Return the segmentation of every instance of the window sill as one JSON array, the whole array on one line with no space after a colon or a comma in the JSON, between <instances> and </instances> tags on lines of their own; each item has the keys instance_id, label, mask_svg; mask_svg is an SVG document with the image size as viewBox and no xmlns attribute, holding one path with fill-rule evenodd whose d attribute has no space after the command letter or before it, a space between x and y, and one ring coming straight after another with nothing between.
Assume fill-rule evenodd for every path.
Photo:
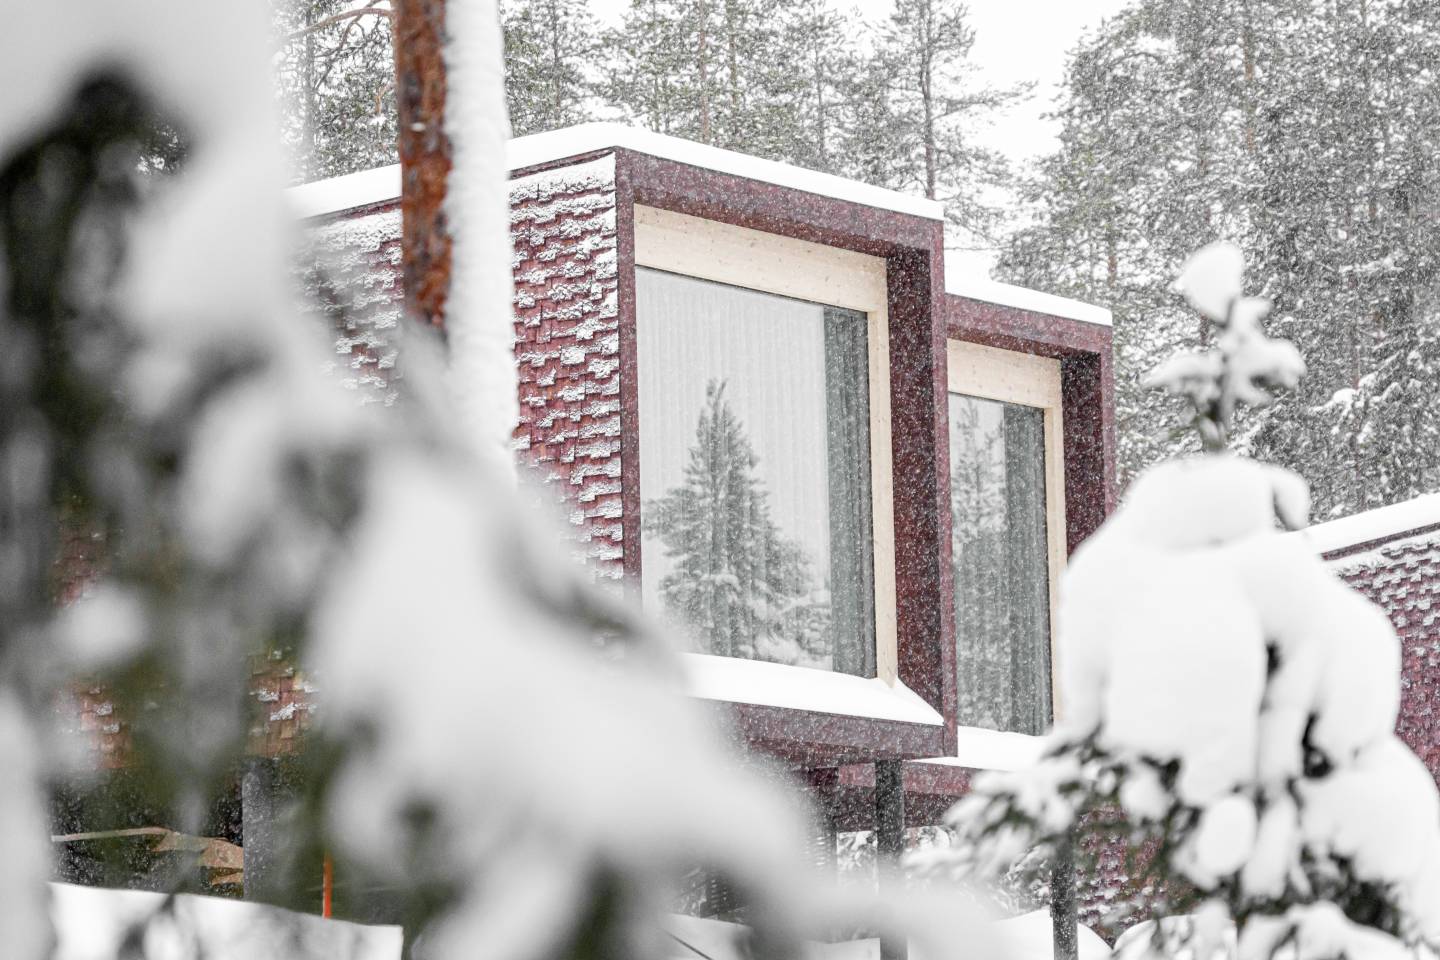
<instances>
[{"instance_id":1,"label":"window sill","mask_svg":"<svg viewBox=\"0 0 1440 960\"><path fill-rule=\"evenodd\" d=\"M919 696L899 682L892 686L879 678L864 678L813 669L701 654L681 654L689 693L695 697L714 701L776 707L812 712L936 726L944 726L943 717Z\"/></svg>"},{"instance_id":2,"label":"window sill","mask_svg":"<svg viewBox=\"0 0 1440 960\"><path fill-rule=\"evenodd\" d=\"M979 770L1013 771L1027 767L1039 759L1046 741L1046 737L962 726L957 728L957 751L954 757L928 758L917 762L949 766L956 766Z\"/></svg>"}]
</instances>

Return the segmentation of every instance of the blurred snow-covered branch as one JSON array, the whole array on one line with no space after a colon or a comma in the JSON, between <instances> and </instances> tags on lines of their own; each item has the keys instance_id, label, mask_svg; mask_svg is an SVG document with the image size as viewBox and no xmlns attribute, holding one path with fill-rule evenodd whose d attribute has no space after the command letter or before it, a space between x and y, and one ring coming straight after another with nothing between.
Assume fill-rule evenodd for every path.
<instances>
[{"instance_id":1,"label":"blurred snow-covered branch","mask_svg":"<svg viewBox=\"0 0 1440 960\"><path fill-rule=\"evenodd\" d=\"M52 696L75 671L105 671L134 704L135 763L160 786L186 829L246 747L249 657L274 653L307 664L323 703L308 772L315 837L349 868L397 890L412 934L423 930L426 957L658 956L669 882L696 862L723 874L750 907L760 952L780 953L827 914L803 865L805 823L786 792L737 756L682 689L668 649L634 613L599 594L520 505L519 494L491 461L511 426L514 398L501 193L504 119L493 24L468 48L467 18L494 18L493 5L474 4L456 22L456 156L465 163L454 210L459 252L483 263L459 272L451 309L471 401L459 419L435 347L412 337L403 403L363 406L319 373L326 345L290 302L282 171L265 77L263 18L250 8L145 0L137 7L87 2L89 16L36 9L0 40L0 64L19 92L0 112L0 280L0 750L1 909L7 956L28 960L46 955L44 824L38 789L61 753L30 731ZM107 557L75 607L58 610L51 585L62 516L104 534ZM184 172L142 193L130 156L152 122L180 123L194 138ZM597 626L635 641L614 656L595 643Z\"/></svg>"}]
</instances>

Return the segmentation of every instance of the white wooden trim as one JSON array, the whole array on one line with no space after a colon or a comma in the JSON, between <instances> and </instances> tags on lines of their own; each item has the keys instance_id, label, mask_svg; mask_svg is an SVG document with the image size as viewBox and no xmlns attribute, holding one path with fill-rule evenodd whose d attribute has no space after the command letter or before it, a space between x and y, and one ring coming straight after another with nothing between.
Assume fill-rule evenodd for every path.
<instances>
[{"instance_id":1,"label":"white wooden trim","mask_svg":"<svg viewBox=\"0 0 1440 960\"><path fill-rule=\"evenodd\" d=\"M1056 660L1055 629L1058 612L1059 583L1066 561L1066 531L1061 364L1059 360L950 339L947 343L947 375L949 392L1040 408L1043 412L1044 428L1049 605L1051 638L1052 709L1057 720L1061 714L1058 686L1053 680Z\"/></svg>"},{"instance_id":2,"label":"white wooden trim","mask_svg":"<svg viewBox=\"0 0 1440 960\"><path fill-rule=\"evenodd\" d=\"M881 258L636 204L635 211L635 265L863 312L867 318L871 462L872 532L875 597L876 670L878 678L893 686L898 680L898 639L896 601L893 486L886 264Z\"/></svg>"}]
</instances>

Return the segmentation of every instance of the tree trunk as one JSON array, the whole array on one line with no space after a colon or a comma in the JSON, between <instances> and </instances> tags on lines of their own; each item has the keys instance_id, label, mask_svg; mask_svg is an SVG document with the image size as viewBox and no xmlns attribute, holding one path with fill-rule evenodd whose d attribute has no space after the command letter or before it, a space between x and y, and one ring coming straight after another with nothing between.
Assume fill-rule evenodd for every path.
<instances>
[{"instance_id":1,"label":"tree trunk","mask_svg":"<svg viewBox=\"0 0 1440 960\"><path fill-rule=\"evenodd\" d=\"M700 137L701 142L708 145L712 143L712 126L708 61L708 49L709 5L705 1L698 5L699 21L697 34L697 64L699 77Z\"/></svg>"},{"instance_id":2,"label":"tree trunk","mask_svg":"<svg viewBox=\"0 0 1440 960\"><path fill-rule=\"evenodd\" d=\"M406 311L419 322L443 330L445 306L450 284L451 242L444 211L447 181L451 166L451 147L444 128L446 85L443 47L445 36L445 0L395 0L394 43L399 130L398 145L402 176L402 258Z\"/></svg>"},{"instance_id":3,"label":"tree trunk","mask_svg":"<svg viewBox=\"0 0 1440 960\"><path fill-rule=\"evenodd\" d=\"M933 61L934 53L933 11L928 0L921 7L920 13L919 88L923 110L923 132L925 187L925 194L928 199L936 199L938 168L935 121Z\"/></svg>"},{"instance_id":4,"label":"tree trunk","mask_svg":"<svg viewBox=\"0 0 1440 960\"><path fill-rule=\"evenodd\" d=\"M737 123L743 114L742 105L743 101L739 71L738 38L739 30L734 0L725 0L725 21L727 50L730 109L730 121L732 125ZM724 144L729 147L735 144Z\"/></svg>"},{"instance_id":5,"label":"tree trunk","mask_svg":"<svg viewBox=\"0 0 1440 960\"><path fill-rule=\"evenodd\" d=\"M315 102L316 98L314 60L313 33L307 32L304 38L304 47L301 83L302 91L302 153L301 160L302 174L307 181L315 178L315 153L316 145L315 122ZM313 8L307 7L304 26L309 27L313 24Z\"/></svg>"},{"instance_id":6,"label":"tree trunk","mask_svg":"<svg viewBox=\"0 0 1440 960\"><path fill-rule=\"evenodd\" d=\"M551 89L550 105L551 113L547 123L547 128L556 129L563 125L563 105L562 58L560 46L561 22L561 13L553 2L549 10L549 24L551 44L551 67L549 80Z\"/></svg>"}]
</instances>

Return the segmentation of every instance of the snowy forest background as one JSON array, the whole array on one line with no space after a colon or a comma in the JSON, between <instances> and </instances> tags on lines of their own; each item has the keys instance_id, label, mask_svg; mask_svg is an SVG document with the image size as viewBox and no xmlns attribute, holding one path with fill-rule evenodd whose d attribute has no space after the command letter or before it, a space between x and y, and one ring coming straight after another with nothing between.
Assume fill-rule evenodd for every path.
<instances>
[{"instance_id":1,"label":"snowy forest background","mask_svg":"<svg viewBox=\"0 0 1440 960\"><path fill-rule=\"evenodd\" d=\"M1430 383L1440 365L1437 331L1437 158L1440 135L1440 5L1409 0L1136 0L1075 43L1055 110L1060 148L1028 168L1017 168L977 136L996 111L1033 92L980 84L970 59L976 37L958 0L897 0L890 18L873 24L827 0L634 0L618 27L598 21L583 0L507 0L503 4L509 114L517 136L596 119L624 120L667 133L945 201L953 247L996 251L995 278L1109 306L1115 315L1121 481L1193 443L1174 400L1141 389L1150 365L1198 335L1168 286L1189 251L1220 236L1239 243L1263 294L1275 302L1271 331L1296 342L1312 371L1299 389L1239 423L1233 447L1292 468L1312 479L1317 520L1399 501L1433 489L1440 478L1440 415ZM394 161L395 121L389 9L384 0L282 0L275 15L287 134L299 180L319 179Z\"/></svg>"}]
</instances>

